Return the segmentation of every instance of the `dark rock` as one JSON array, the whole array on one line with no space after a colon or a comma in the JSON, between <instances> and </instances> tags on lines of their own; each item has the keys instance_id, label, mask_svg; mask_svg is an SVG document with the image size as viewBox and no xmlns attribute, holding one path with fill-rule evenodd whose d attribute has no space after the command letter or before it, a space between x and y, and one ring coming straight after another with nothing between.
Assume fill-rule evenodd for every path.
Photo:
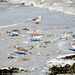
<instances>
[{"instance_id":1,"label":"dark rock","mask_svg":"<svg viewBox=\"0 0 75 75\"><path fill-rule=\"evenodd\" d=\"M69 68L71 66L68 64L66 64L65 67Z\"/></svg>"},{"instance_id":2,"label":"dark rock","mask_svg":"<svg viewBox=\"0 0 75 75\"><path fill-rule=\"evenodd\" d=\"M21 30L29 31L31 29L27 28L25 28Z\"/></svg>"},{"instance_id":3,"label":"dark rock","mask_svg":"<svg viewBox=\"0 0 75 75\"><path fill-rule=\"evenodd\" d=\"M57 74L55 75L60 74L75 74L75 63L71 66L68 64L66 64L63 68L62 66L58 67L54 65L52 68L48 68L50 69L48 70L52 72L47 75L53 75Z\"/></svg>"},{"instance_id":4,"label":"dark rock","mask_svg":"<svg viewBox=\"0 0 75 75\"><path fill-rule=\"evenodd\" d=\"M10 56L9 55L8 59L12 59L16 57Z\"/></svg>"},{"instance_id":5,"label":"dark rock","mask_svg":"<svg viewBox=\"0 0 75 75\"><path fill-rule=\"evenodd\" d=\"M0 71L0 75L12 75L13 71L5 69L1 70Z\"/></svg>"},{"instance_id":6,"label":"dark rock","mask_svg":"<svg viewBox=\"0 0 75 75\"><path fill-rule=\"evenodd\" d=\"M68 56L61 58L65 60L68 59L75 60L75 55L71 55L69 56Z\"/></svg>"}]
</instances>

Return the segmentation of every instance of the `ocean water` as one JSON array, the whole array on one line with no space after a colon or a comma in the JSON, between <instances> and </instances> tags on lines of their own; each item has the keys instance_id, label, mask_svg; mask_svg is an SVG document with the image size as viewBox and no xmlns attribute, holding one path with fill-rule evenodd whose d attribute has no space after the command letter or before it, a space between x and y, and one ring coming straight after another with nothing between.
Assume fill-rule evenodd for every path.
<instances>
[{"instance_id":1,"label":"ocean water","mask_svg":"<svg viewBox=\"0 0 75 75\"><path fill-rule=\"evenodd\" d=\"M61 12L66 14L75 15L75 0L8 0L10 4L11 3L17 4L15 3L19 4L17 3L23 3L28 6L41 7L39 8L48 9L50 11L52 11Z\"/></svg>"},{"instance_id":2,"label":"ocean water","mask_svg":"<svg viewBox=\"0 0 75 75\"><path fill-rule=\"evenodd\" d=\"M7 0L7 2L0 2L0 28L6 27L20 25L18 24L23 24L24 26L28 24L29 24L30 27L33 23L32 22L28 22L28 20L29 20L36 17L40 15L44 17L42 21L41 20L41 24L44 28L45 26L49 27L47 26L53 27L57 27L59 24L59 28L61 26L67 27L69 26L74 27L75 25L75 0ZM20 4L23 3L24 3L24 5Z\"/></svg>"}]
</instances>

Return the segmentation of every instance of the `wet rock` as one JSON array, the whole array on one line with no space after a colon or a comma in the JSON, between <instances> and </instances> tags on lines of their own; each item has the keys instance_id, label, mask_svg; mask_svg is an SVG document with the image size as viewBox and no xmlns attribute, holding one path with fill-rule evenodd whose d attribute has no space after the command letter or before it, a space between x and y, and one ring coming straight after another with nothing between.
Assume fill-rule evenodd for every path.
<instances>
[{"instance_id":1,"label":"wet rock","mask_svg":"<svg viewBox=\"0 0 75 75\"><path fill-rule=\"evenodd\" d=\"M29 54L32 54L32 52L29 52Z\"/></svg>"},{"instance_id":2,"label":"wet rock","mask_svg":"<svg viewBox=\"0 0 75 75\"><path fill-rule=\"evenodd\" d=\"M72 36L75 40L75 35L73 35Z\"/></svg>"},{"instance_id":3,"label":"wet rock","mask_svg":"<svg viewBox=\"0 0 75 75\"><path fill-rule=\"evenodd\" d=\"M49 68L49 71L53 72L48 74L48 75L52 75L63 74L73 74L71 73L75 74L75 63L71 66L68 64L66 64L63 68L62 66L58 67L54 65L53 66L52 68Z\"/></svg>"},{"instance_id":4,"label":"wet rock","mask_svg":"<svg viewBox=\"0 0 75 75\"><path fill-rule=\"evenodd\" d=\"M75 60L75 55L72 55L68 56L61 58L65 60L71 59L69 60Z\"/></svg>"},{"instance_id":5,"label":"wet rock","mask_svg":"<svg viewBox=\"0 0 75 75\"><path fill-rule=\"evenodd\" d=\"M51 43L51 41L45 41L45 44Z\"/></svg>"},{"instance_id":6,"label":"wet rock","mask_svg":"<svg viewBox=\"0 0 75 75\"><path fill-rule=\"evenodd\" d=\"M70 68L70 65L68 64L65 65L66 68Z\"/></svg>"},{"instance_id":7,"label":"wet rock","mask_svg":"<svg viewBox=\"0 0 75 75\"><path fill-rule=\"evenodd\" d=\"M8 59L14 59L16 57L10 56L9 55Z\"/></svg>"},{"instance_id":8,"label":"wet rock","mask_svg":"<svg viewBox=\"0 0 75 75\"><path fill-rule=\"evenodd\" d=\"M27 28L25 28L21 30L29 31L31 29Z\"/></svg>"},{"instance_id":9,"label":"wet rock","mask_svg":"<svg viewBox=\"0 0 75 75\"><path fill-rule=\"evenodd\" d=\"M30 59L26 58L23 58L23 61L31 60Z\"/></svg>"},{"instance_id":10,"label":"wet rock","mask_svg":"<svg viewBox=\"0 0 75 75\"><path fill-rule=\"evenodd\" d=\"M1 68L0 71L0 75L13 75L13 73L18 73L27 72L24 68L20 68L12 67L7 67L7 69L5 68Z\"/></svg>"},{"instance_id":11,"label":"wet rock","mask_svg":"<svg viewBox=\"0 0 75 75\"><path fill-rule=\"evenodd\" d=\"M13 71L12 70L2 69L4 70L0 70L0 75L12 75Z\"/></svg>"}]
</instances>

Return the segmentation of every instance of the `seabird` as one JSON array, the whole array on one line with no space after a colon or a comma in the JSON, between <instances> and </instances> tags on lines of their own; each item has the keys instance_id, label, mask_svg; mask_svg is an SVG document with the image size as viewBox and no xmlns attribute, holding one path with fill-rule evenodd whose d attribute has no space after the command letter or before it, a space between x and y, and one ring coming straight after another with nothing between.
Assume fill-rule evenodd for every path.
<instances>
[{"instance_id":1,"label":"seabird","mask_svg":"<svg viewBox=\"0 0 75 75\"><path fill-rule=\"evenodd\" d=\"M19 34L21 32L17 29L13 29L15 30L11 30L11 33L15 34Z\"/></svg>"},{"instance_id":2,"label":"seabird","mask_svg":"<svg viewBox=\"0 0 75 75\"><path fill-rule=\"evenodd\" d=\"M33 33L33 35L31 32L30 36L32 36L34 38L40 38L44 36L44 34Z\"/></svg>"},{"instance_id":3,"label":"seabird","mask_svg":"<svg viewBox=\"0 0 75 75\"><path fill-rule=\"evenodd\" d=\"M18 51L27 52L29 51L23 48L24 47L14 46L14 49L15 47Z\"/></svg>"},{"instance_id":4,"label":"seabird","mask_svg":"<svg viewBox=\"0 0 75 75\"><path fill-rule=\"evenodd\" d=\"M44 17L39 16L36 18L32 19L32 21L34 21L37 25L41 19L42 18Z\"/></svg>"},{"instance_id":5,"label":"seabird","mask_svg":"<svg viewBox=\"0 0 75 75\"><path fill-rule=\"evenodd\" d=\"M21 32L17 29L13 29L15 30L7 31L7 33L12 33L17 34L18 33L19 34Z\"/></svg>"},{"instance_id":6,"label":"seabird","mask_svg":"<svg viewBox=\"0 0 75 75\"><path fill-rule=\"evenodd\" d=\"M11 32L7 31L7 33L10 33L9 36L18 36L20 32L18 29L14 29L14 30L9 31Z\"/></svg>"}]
</instances>

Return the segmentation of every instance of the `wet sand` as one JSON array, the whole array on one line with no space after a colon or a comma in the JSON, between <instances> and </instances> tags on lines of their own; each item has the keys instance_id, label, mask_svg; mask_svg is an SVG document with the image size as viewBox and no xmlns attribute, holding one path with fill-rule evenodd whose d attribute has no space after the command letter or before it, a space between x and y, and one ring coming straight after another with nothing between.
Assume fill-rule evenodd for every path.
<instances>
[{"instance_id":1,"label":"wet sand","mask_svg":"<svg viewBox=\"0 0 75 75\"><path fill-rule=\"evenodd\" d=\"M55 13L51 12L53 13L44 10L38 9L37 7L37 11L38 11L36 14L35 11L36 10L34 7L33 12L34 10L33 14L38 15L40 14L41 15L44 17L38 25L31 21L29 22L28 23L25 19L25 23L21 24L18 23L18 25L11 27L0 29L0 68L5 67L21 67L25 68L25 69L30 71L31 72L27 72L19 74L14 74L17 75L26 75L24 74L31 75L41 75L41 72L46 65L47 61L51 59L55 58L60 55L73 54L74 54L74 52L69 50L70 49L72 49L72 47L73 46L69 45L72 41L73 43L74 37L73 39L72 35L75 35L75 29L74 24L71 23L67 24L67 22L63 20L62 22L62 18L59 17L61 22L58 22L59 19L57 17L57 20L55 19L58 15L58 13L57 13L55 14ZM27 55L19 55L15 53L14 53L16 49L13 47L17 45L20 46L28 50L28 51ZM29 35L31 34L29 33L35 33L44 34L44 36L38 39L42 40L40 41L30 41L30 39L35 39ZM12 29L16 29L20 30L20 32L19 36L9 36L9 33L6 32L9 31L14 30ZM28 9L28 6L26 10L27 11L29 12L28 15L23 13L24 15L25 16L31 19L32 18L36 16L33 15L32 17L30 12L29 10L30 9L31 9L32 12L32 8L30 8ZM25 28L29 28L30 29L29 31L23 30L21 30ZM14 58L12 59L8 59L9 56L14 56ZM71 32L73 33L69 33L69 36L65 36L68 34L64 34L67 32ZM18 7L16 12L18 12L20 8L19 9ZM52 15L54 14L57 16L56 17ZM39 12L39 10L41 10L42 13ZM60 14L60 16L63 16L63 14ZM68 17L67 15L66 19L66 21ZM16 15L19 16L19 15L20 14ZM50 16L51 14L51 17L48 16ZM64 24L61 23L63 22ZM65 14L64 16L66 16ZM14 10L15 12L15 9ZM22 16L23 18L23 15ZM24 19L23 20L24 22Z\"/></svg>"}]
</instances>

